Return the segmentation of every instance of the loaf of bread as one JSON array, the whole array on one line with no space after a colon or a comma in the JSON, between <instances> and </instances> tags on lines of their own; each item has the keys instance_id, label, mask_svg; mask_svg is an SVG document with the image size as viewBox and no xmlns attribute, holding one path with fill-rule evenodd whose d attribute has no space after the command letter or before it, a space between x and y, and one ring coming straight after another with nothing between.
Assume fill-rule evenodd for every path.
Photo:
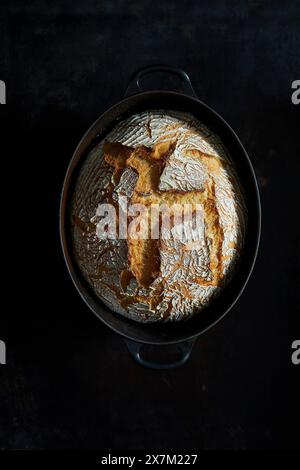
<instances>
[{"instance_id":1,"label":"loaf of bread","mask_svg":"<svg viewBox=\"0 0 300 470\"><path fill-rule=\"evenodd\" d=\"M91 150L80 172L74 193L71 209L73 244L76 260L85 278L95 293L110 310L140 322L173 321L187 319L199 312L219 294L233 275L243 247L246 223L246 207L234 166L220 139L203 124L189 114L174 111L154 110L137 114L121 122L98 144ZM148 236L138 239L127 226L127 236L120 237L121 214L125 213L124 201L131 205L141 205L146 209L140 220L140 226L144 221ZM192 238L188 237L184 221L176 217L176 208L186 205L192 215L200 206L203 216L203 225L194 230ZM116 236L105 238L99 210L102 204L110 204L116 211ZM159 215L157 227L158 238L151 237L150 210L161 205L170 208L168 215L170 219L169 236L165 236L162 227L164 215ZM133 221L132 215L126 215L128 224ZM180 227L181 237L175 236Z\"/></svg>"}]
</instances>

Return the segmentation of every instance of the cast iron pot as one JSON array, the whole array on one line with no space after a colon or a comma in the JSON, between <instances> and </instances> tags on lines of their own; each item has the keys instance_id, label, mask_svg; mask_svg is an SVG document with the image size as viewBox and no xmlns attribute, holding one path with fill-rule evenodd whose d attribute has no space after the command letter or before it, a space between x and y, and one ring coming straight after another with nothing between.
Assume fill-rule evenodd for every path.
<instances>
[{"instance_id":1,"label":"cast iron pot","mask_svg":"<svg viewBox=\"0 0 300 470\"><path fill-rule=\"evenodd\" d=\"M236 134L223 118L196 97L188 75L183 70L163 65L154 65L137 70L129 82L124 99L106 111L95 121L82 138L74 153L66 173L62 191L60 210L60 234L64 258L71 277L80 295L88 306L105 324L125 338L129 350L137 362L145 366L158 369L176 367L186 362L190 355L193 344L196 338L215 325L229 312L242 293L252 272L258 249L260 236L261 214L259 192L254 172L249 157ZM105 137L118 121L136 113L152 109L167 109L189 112L213 130L222 140L235 164L244 193L248 212L248 224L243 253L234 277L218 298L213 301L208 307L189 320L173 324L144 324L132 321L109 310L92 291L81 274L73 255L70 228L70 203L74 186L78 172L88 153L97 142ZM164 72L178 77L186 94L172 91L143 91L141 87L141 78L152 73ZM180 354L177 360L167 363L155 362L144 359L141 352L144 345L159 345L164 352L166 345L176 345Z\"/></svg>"}]
</instances>

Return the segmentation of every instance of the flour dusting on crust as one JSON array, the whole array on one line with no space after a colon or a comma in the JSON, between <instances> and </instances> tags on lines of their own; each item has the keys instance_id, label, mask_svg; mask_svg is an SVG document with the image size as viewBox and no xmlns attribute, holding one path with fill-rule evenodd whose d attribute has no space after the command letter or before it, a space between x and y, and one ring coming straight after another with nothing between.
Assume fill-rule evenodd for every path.
<instances>
[{"instance_id":1,"label":"flour dusting on crust","mask_svg":"<svg viewBox=\"0 0 300 470\"><path fill-rule=\"evenodd\" d=\"M113 131L90 152L81 170L73 196L71 212L74 250L79 267L96 294L111 310L140 322L175 321L189 318L207 306L231 278L243 248L246 220L246 208L234 166L220 139L203 124L189 114L172 111L154 110L137 114L117 124ZM204 216L204 230L199 239L191 245L189 240L164 237L163 231L159 240L147 240L139 241L120 239L100 240L96 232L98 218L96 212L99 203L110 203L122 210L122 196L126 196L134 203L142 203L148 207L152 203L183 203L202 204ZM174 221L173 233L185 227L177 227Z\"/></svg>"}]
</instances>

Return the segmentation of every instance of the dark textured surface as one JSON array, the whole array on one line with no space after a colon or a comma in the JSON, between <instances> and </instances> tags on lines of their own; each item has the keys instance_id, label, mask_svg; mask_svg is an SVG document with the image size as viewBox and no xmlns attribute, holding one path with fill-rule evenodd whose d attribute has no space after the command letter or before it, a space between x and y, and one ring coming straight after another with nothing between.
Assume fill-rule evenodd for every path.
<instances>
[{"instance_id":1,"label":"dark textured surface","mask_svg":"<svg viewBox=\"0 0 300 470\"><path fill-rule=\"evenodd\" d=\"M9 181L12 189L2 200L4 230L9 238L2 251L13 250L15 257L7 276L8 285L2 293L0 336L7 344L7 366L0 366L0 448L7 448L209 448L283 448L299 445L299 384L300 366L292 366L290 358L292 341L300 336L299 319L299 229L298 216L299 186L297 165L300 153L299 120L300 108L291 103L291 82L300 78L300 7L298 2L179 2L97 1L88 0L67 6L68 2L33 1L29 2L2 2L1 13L0 79L6 80L8 105L0 107L3 142L2 161L2 181ZM245 292L227 320L196 344L190 362L182 369L166 372L144 370L133 363L122 340L101 324L85 307L71 283L63 263L58 236L58 212L59 194L68 161L81 135L99 114L122 97L129 77L137 67L165 61L189 72L197 95L217 110L237 131L252 159L260 184L263 214L263 229L260 253L254 273ZM9 290L10 305L3 307ZM14 203L7 211L7 199Z\"/></svg>"}]
</instances>

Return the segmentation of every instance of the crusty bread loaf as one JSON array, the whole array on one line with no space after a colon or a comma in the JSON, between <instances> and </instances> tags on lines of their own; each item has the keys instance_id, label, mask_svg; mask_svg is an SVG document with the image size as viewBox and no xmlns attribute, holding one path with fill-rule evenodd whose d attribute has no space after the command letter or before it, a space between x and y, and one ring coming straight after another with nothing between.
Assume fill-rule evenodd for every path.
<instances>
[{"instance_id":1,"label":"crusty bread loaf","mask_svg":"<svg viewBox=\"0 0 300 470\"><path fill-rule=\"evenodd\" d=\"M78 178L72 203L73 244L77 262L86 279L95 292L110 309L138 321L162 321L187 319L205 307L221 290L232 275L243 246L246 218L246 210L242 194L233 164L219 138L191 115L172 111L148 111L133 116L119 123L107 137L90 152ZM101 239L97 230L99 219L96 208L102 203L112 203L120 215L125 195L132 204L143 204L147 217L153 204L166 204L170 209L172 229L176 231L176 204L188 204L193 213L199 205L203 211L204 223L203 232L196 241L184 238L165 237L162 230L158 239L136 239L129 230L127 239Z\"/></svg>"}]
</instances>

